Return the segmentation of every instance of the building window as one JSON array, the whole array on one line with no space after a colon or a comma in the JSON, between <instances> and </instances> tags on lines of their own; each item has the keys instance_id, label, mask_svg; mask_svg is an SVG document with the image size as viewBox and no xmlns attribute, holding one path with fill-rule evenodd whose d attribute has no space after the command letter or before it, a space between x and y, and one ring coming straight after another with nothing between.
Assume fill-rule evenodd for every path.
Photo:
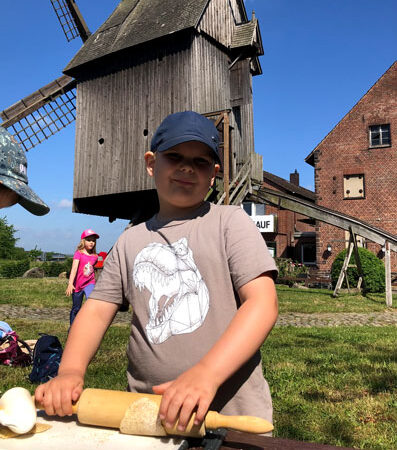
<instances>
[{"instance_id":1,"label":"building window","mask_svg":"<svg viewBox=\"0 0 397 450\"><path fill-rule=\"evenodd\" d=\"M277 246L276 242L272 241L268 241L270 242L266 242L266 244L271 255L274 259L277 255Z\"/></svg>"},{"instance_id":2,"label":"building window","mask_svg":"<svg viewBox=\"0 0 397 450\"><path fill-rule=\"evenodd\" d=\"M266 211L265 204L257 204L250 202L243 202L242 206L245 212L250 216L256 216L265 215Z\"/></svg>"},{"instance_id":3,"label":"building window","mask_svg":"<svg viewBox=\"0 0 397 450\"><path fill-rule=\"evenodd\" d=\"M365 198L364 181L364 174L358 174L356 175L344 175L344 199L356 199Z\"/></svg>"},{"instance_id":4,"label":"building window","mask_svg":"<svg viewBox=\"0 0 397 450\"><path fill-rule=\"evenodd\" d=\"M252 206L253 204L249 202L243 202L242 205L243 208L246 213L250 216L252 215Z\"/></svg>"},{"instance_id":5,"label":"building window","mask_svg":"<svg viewBox=\"0 0 397 450\"><path fill-rule=\"evenodd\" d=\"M307 265L311 265L316 263L316 247L314 243L305 243L301 245L301 259L302 263Z\"/></svg>"},{"instance_id":6,"label":"building window","mask_svg":"<svg viewBox=\"0 0 397 450\"><path fill-rule=\"evenodd\" d=\"M370 147L391 146L390 131L390 124L384 124L382 125L374 125L369 127L369 137Z\"/></svg>"}]
</instances>

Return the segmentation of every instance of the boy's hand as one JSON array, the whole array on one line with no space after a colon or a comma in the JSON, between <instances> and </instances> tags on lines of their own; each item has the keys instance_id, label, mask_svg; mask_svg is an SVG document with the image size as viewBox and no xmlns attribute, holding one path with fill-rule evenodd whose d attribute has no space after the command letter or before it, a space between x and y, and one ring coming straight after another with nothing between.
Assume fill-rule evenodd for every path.
<instances>
[{"instance_id":1,"label":"boy's hand","mask_svg":"<svg viewBox=\"0 0 397 450\"><path fill-rule=\"evenodd\" d=\"M163 395L159 411L159 418L164 421L167 428L172 428L179 417L178 430L184 431L190 419L193 412L196 411L196 415L194 424L199 425L204 419L210 405L216 393L219 386L216 382L212 373L204 366L199 363L183 373L175 380L158 385L153 387L153 393Z\"/></svg>"},{"instance_id":2,"label":"boy's hand","mask_svg":"<svg viewBox=\"0 0 397 450\"><path fill-rule=\"evenodd\" d=\"M40 403L44 408L47 415L57 415L62 417L66 415L72 415L72 402L76 402L80 396L83 389L84 381L83 377L77 374L62 374L52 379L44 384L39 385L36 389L35 394L35 400Z\"/></svg>"}]
</instances>

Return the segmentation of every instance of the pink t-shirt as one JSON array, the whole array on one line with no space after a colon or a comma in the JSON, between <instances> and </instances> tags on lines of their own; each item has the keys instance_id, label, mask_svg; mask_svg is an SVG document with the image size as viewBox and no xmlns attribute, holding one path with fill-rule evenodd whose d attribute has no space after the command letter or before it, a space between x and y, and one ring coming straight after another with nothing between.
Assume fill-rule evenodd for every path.
<instances>
[{"instance_id":1,"label":"pink t-shirt","mask_svg":"<svg viewBox=\"0 0 397 450\"><path fill-rule=\"evenodd\" d=\"M76 293L84 289L87 285L91 284L95 284L95 280L94 267L98 259L98 255L88 255L79 251L76 251L73 257L74 261L76 259L80 261L74 283Z\"/></svg>"}]
</instances>

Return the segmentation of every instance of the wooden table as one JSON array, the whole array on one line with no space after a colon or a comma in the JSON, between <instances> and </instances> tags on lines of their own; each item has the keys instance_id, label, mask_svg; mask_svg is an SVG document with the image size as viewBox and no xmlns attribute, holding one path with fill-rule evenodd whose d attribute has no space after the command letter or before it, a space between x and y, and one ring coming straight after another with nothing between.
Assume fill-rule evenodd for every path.
<instances>
[{"instance_id":1,"label":"wooden table","mask_svg":"<svg viewBox=\"0 0 397 450\"><path fill-rule=\"evenodd\" d=\"M234 450L238 449L245 450L348 450L346 449L353 450L352 448L340 447L329 445L318 444L279 438L258 436L244 433L229 431L220 448L220 450ZM198 450L204 447L190 447L191 450L197 449Z\"/></svg>"}]
</instances>

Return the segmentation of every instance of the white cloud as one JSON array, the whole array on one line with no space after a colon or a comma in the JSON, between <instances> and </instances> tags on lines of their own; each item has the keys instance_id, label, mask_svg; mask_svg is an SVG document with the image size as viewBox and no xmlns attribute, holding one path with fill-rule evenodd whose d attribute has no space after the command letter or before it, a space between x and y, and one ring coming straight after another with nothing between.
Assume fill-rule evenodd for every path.
<instances>
[{"instance_id":1,"label":"white cloud","mask_svg":"<svg viewBox=\"0 0 397 450\"><path fill-rule=\"evenodd\" d=\"M71 208L73 204L74 203L70 200L66 199L62 199L56 206L59 208Z\"/></svg>"}]
</instances>

